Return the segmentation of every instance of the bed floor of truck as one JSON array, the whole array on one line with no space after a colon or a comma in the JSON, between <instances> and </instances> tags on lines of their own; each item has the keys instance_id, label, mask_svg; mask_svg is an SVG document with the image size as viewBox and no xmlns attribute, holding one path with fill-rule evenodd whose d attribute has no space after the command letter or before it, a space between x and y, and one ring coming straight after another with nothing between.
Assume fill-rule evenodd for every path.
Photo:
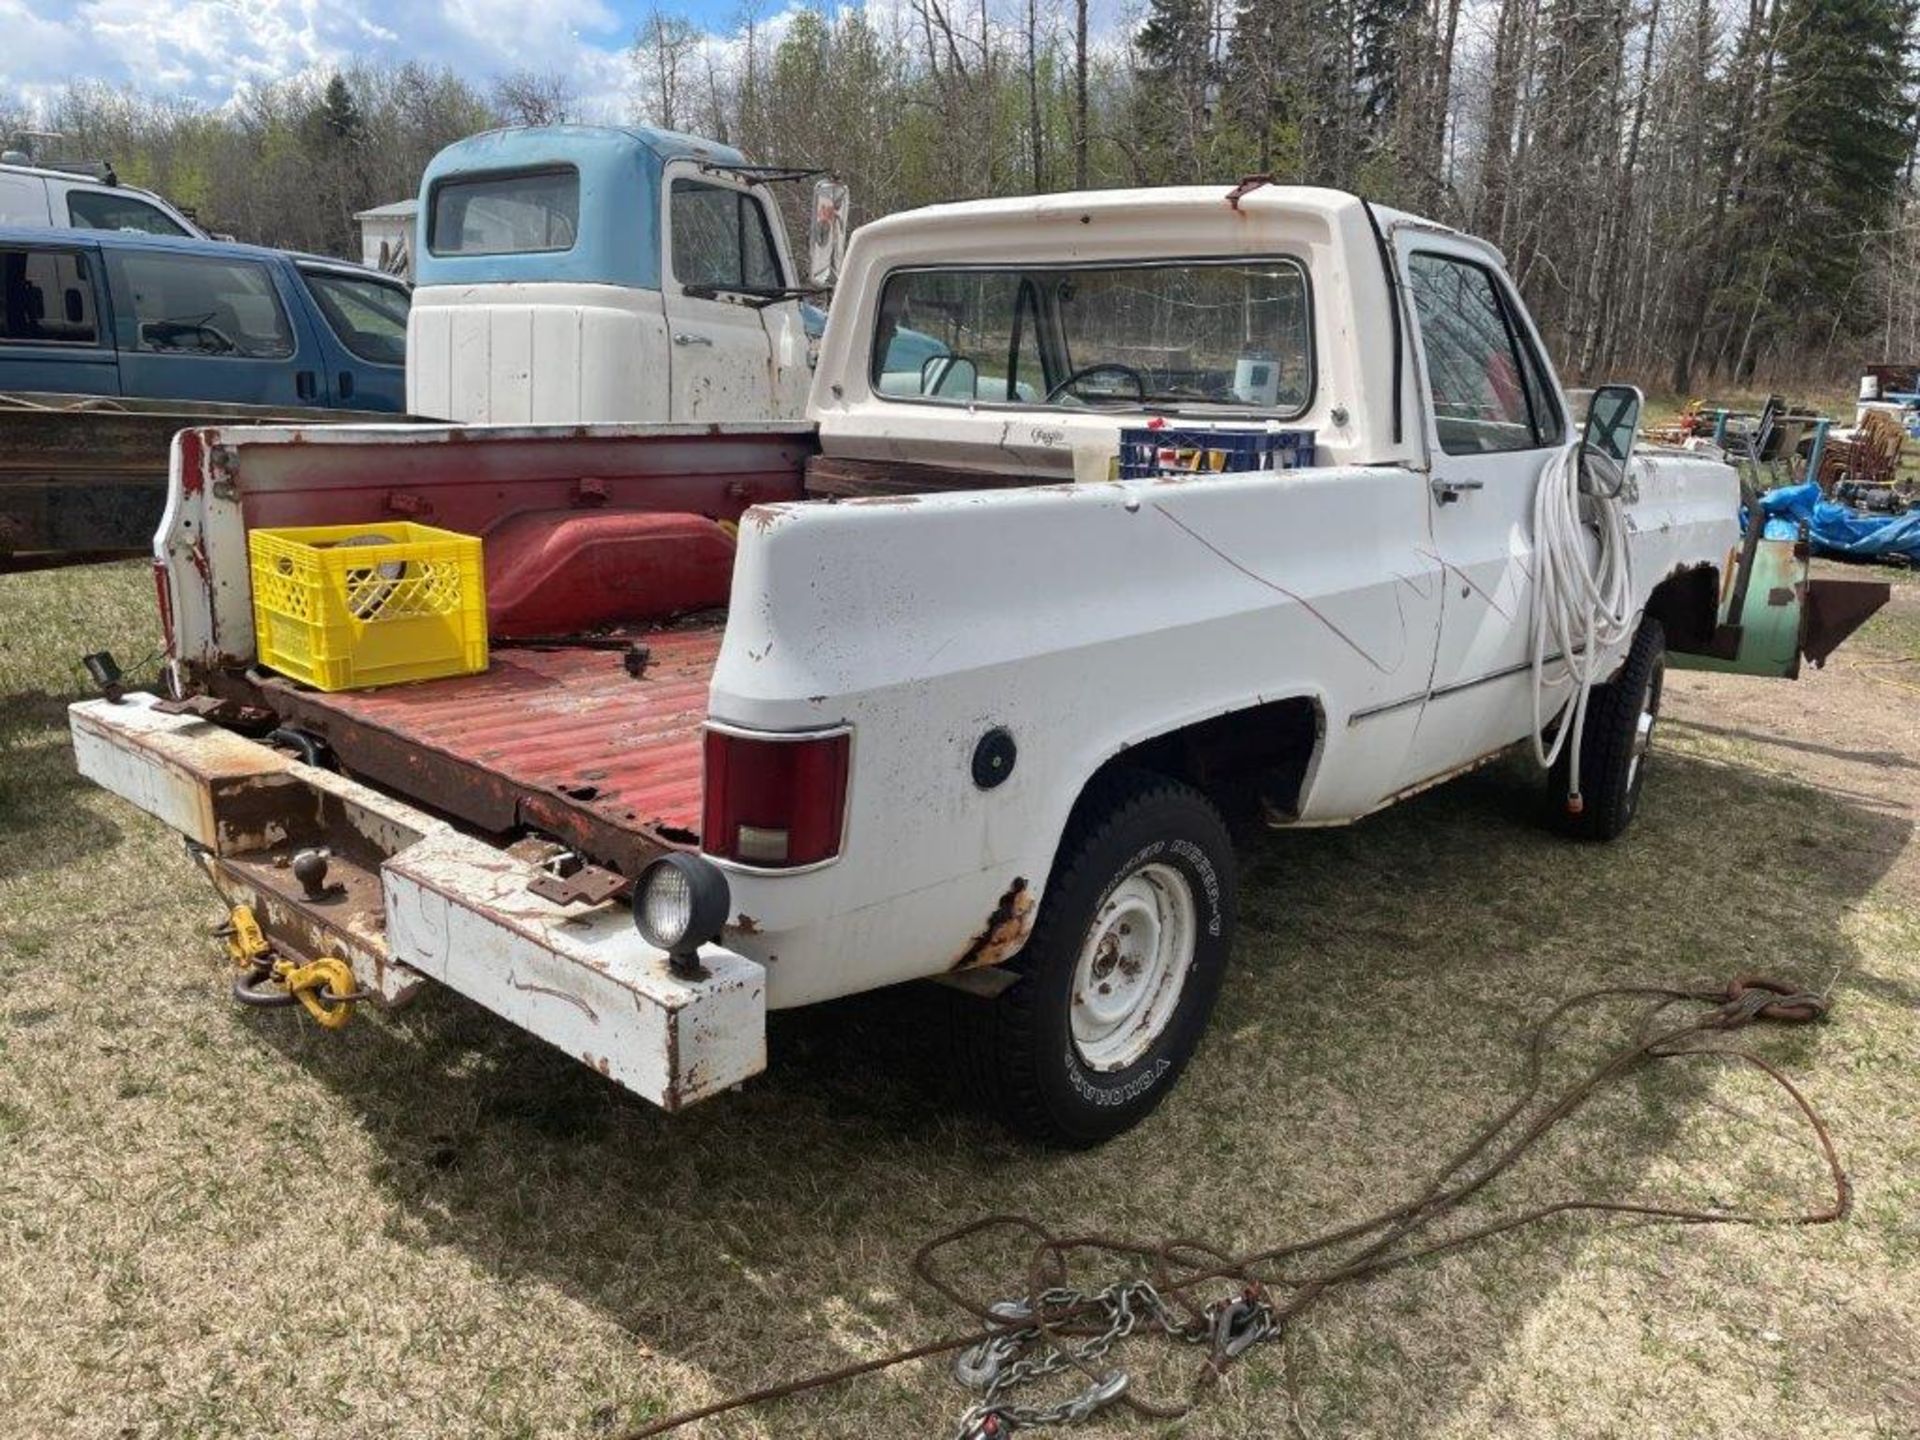
<instances>
[{"instance_id":1,"label":"bed floor of truck","mask_svg":"<svg viewBox=\"0 0 1920 1440\"><path fill-rule=\"evenodd\" d=\"M695 844L700 821L703 724L710 680L724 631L724 619L622 635L645 645L650 655L640 678L630 674L622 651L596 648L495 648L486 673L354 692L319 693L276 677L256 679L252 690L281 720L324 739L345 771L486 832L500 835L527 827L563 840L589 859L629 875L663 850Z\"/></svg>"}]
</instances>

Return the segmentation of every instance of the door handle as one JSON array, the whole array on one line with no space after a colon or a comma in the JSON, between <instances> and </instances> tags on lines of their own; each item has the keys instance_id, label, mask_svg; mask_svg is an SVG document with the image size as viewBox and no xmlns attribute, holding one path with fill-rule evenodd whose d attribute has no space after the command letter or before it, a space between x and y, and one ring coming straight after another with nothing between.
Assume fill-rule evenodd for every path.
<instances>
[{"instance_id":1,"label":"door handle","mask_svg":"<svg viewBox=\"0 0 1920 1440\"><path fill-rule=\"evenodd\" d=\"M317 396L317 386L315 374L312 370L300 370L295 374L296 394L299 399L311 401Z\"/></svg>"},{"instance_id":2,"label":"door handle","mask_svg":"<svg viewBox=\"0 0 1920 1440\"><path fill-rule=\"evenodd\" d=\"M343 401L353 398L355 391L354 373L346 369L337 373L336 381L339 398Z\"/></svg>"},{"instance_id":3,"label":"door handle","mask_svg":"<svg viewBox=\"0 0 1920 1440\"><path fill-rule=\"evenodd\" d=\"M672 342L678 346L711 346L713 342L710 336L694 332L677 331L672 334Z\"/></svg>"},{"instance_id":4,"label":"door handle","mask_svg":"<svg viewBox=\"0 0 1920 1440\"><path fill-rule=\"evenodd\" d=\"M1466 492L1484 489L1484 482L1477 480L1453 480L1434 478L1429 484L1437 504L1444 505L1455 502Z\"/></svg>"}]
</instances>

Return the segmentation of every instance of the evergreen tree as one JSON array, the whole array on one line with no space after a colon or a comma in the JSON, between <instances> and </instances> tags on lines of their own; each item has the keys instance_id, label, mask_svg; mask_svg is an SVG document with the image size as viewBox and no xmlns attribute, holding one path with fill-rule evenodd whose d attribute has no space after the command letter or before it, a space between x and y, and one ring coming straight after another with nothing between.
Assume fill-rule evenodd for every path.
<instances>
[{"instance_id":1,"label":"evergreen tree","mask_svg":"<svg viewBox=\"0 0 1920 1440\"><path fill-rule=\"evenodd\" d=\"M1203 166L1218 97L1215 53L1217 14L1214 0L1151 0L1147 17L1137 37L1138 75L1135 87L1135 116L1140 144L1170 180L1181 182L1217 177L1205 175Z\"/></svg>"},{"instance_id":2,"label":"evergreen tree","mask_svg":"<svg viewBox=\"0 0 1920 1440\"><path fill-rule=\"evenodd\" d=\"M1356 78L1361 88L1361 110L1371 132L1376 134L1385 129L1393 115L1411 64L1420 57L1403 54L1411 41L1422 38L1420 22L1425 12L1424 0L1360 0L1354 9L1357 50Z\"/></svg>"},{"instance_id":3,"label":"evergreen tree","mask_svg":"<svg viewBox=\"0 0 1920 1440\"><path fill-rule=\"evenodd\" d=\"M1886 225L1899 196L1901 173L1913 143L1905 40L1915 9L1909 0L1782 0L1779 99L1765 138L1768 200L1779 199L1763 218L1776 259L1760 308L1762 319L1737 349L1736 370L1743 378L1753 373L1757 349L1768 326L1804 324L1852 304L1866 251L1866 233Z\"/></svg>"},{"instance_id":4,"label":"evergreen tree","mask_svg":"<svg viewBox=\"0 0 1920 1440\"><path fill-rule=\"evenodd\" d=\"M362 117L351 90L343 76L336 72L330 79L325 89L318 114L320 124L325 133L340 142L348 142L359 138L363 127Z\"/></svg>"}]
</instances>

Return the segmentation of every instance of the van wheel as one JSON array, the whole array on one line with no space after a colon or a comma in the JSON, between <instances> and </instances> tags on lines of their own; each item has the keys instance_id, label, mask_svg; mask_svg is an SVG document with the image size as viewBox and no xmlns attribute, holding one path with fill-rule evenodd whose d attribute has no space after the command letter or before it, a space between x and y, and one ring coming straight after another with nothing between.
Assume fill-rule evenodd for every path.
<instances>
[{"instance_id":1,"label":"van wheel","mask_svg":"<svg viewBox=\"0 0 1920 1440\"><path fill-rule=\"evenodd\" d=\"M1020 978L991 1002L970 1004L969 1066L996 1112L1013 1128L1048 1143L1078 1148L1101 1143L1138 1123L1160 1103L1198 1046L1220 987L1235 925L1235 882L1230 838L1218 812L1202 794L1178 782L1145 773L1126 773L1104 782L1081 801L1067 829L1032 935L1022 953L1008 965Z\"/></svg>"},{"instance_id":2,"label":"van wheel","mask_svg":"<svg viewBox=\"0 0 1920 1440\"><path fill-rule=\"evenodd\" d=\"M1550 808L1558 828L1572 837L1597 841L1612 841L1627 829L1637 810L1662 699L1666 650L1661 622L1650 617L1643 620L1614 679L1595 689L1589 703L1581 753L1582 812L1574 816L1566 811L1571 741L1550 772L1548 790Z\"/></svg>"}]
</instances>

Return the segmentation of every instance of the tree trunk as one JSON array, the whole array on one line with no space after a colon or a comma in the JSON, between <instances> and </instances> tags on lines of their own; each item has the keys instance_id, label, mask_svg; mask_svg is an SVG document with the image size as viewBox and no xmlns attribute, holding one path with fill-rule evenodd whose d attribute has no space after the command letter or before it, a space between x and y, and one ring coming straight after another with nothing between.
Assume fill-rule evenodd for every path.
<instances>
[{"instance_id":1,"label":"tree trunk","mask_svg":"<svg viewBox=\"0 0 1920 1440\"><path fill-rule=\"evenodd\" d=\"M1088 105L1088 0L1075 0L1075 57L1073 111L1074 123L1073 136L1075 187L1084 190L1089 184L1088 155L1089 150Z\"/></svg>"}]
</instances>

